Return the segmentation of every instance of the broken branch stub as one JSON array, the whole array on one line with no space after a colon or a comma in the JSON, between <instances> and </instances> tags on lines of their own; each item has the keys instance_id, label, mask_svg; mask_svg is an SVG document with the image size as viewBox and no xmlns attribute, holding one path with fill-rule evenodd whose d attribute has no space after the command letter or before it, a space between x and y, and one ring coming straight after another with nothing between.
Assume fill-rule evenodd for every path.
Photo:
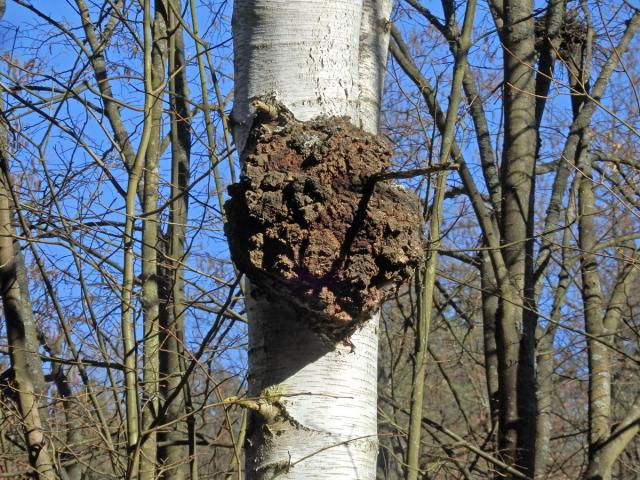
<instances>
[{"instance_id":1,"label":"broken branch stub","mask_svg":"<svg viewBox=\"0 0 640 480\"><path fill-rule=\"evenodd\" d=\"M237 266L261 293L269 295L272 301L282 300L304 314L300 316L309 320L311 328L335 341L347 339L359 325L377 311L383 302L411 277L424 255L419 201L413 193L399 185L375 180L390 164L391 148L386 141L352 126L346 118L323 117L307 122L298 122L283 105L275 104L276 111L259 107L243 153L243 170L240 182L229 187L230 198L225 205L228 222L226 229L232 257Z\"/></svg>"}]
</instances>

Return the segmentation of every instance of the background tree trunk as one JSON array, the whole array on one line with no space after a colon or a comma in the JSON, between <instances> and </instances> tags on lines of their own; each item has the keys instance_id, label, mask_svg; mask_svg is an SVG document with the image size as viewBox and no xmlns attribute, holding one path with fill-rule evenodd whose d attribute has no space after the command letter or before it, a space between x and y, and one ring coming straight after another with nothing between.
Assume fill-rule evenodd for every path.
<instances>
[{"instance_id":1,"label":"background tree trunk","mask_svg":"<svg viewBox=\"0 0 640 480\"><path fill-rule=\"evenodd\" d=\"M534 180L535 154L537 137L535 125L535 81L534 68L536 57L532 0L505 0L504 5L504 20L506 27L502 33L504 45L504 136L502 170L501 238L505 246L503 253L508 273L508 290L504 289L496 327L498 343L500 390L500 412L499 445L501 453L508 463L516 465L527 475L532 476L534 463L536 404L535 385L535 320L531 287L533 273Z\"/></svg>"},{"instance_id":2,"label":"background tree trunk","mask_svg":"<svg viewBox=\"0 0 640 480\"><path fill-rule=\"evenodd\" d=\"M9 166L9 151L7 141L7 131L3 122L3 104L0 99L0 293L6 325L8 345L15 393L23 427L30 465L35 479L53 480L57 478L51 450L51 439L47 437L47 390L40 357L40 343L30 301L24 259L21 253L14 226L14 202L11 192Z\"/></svg>"},{"instance_id":3,"label":"background tree trunk","mask_svg":"<svg viewBox=\"0 0 640 480\"><path fill-rule=\"evenodd\" d=\"M189 453L184 441L188 433L179 418L186 414L184 393L188 386L183 377L185 371L184 344L184 318L185 312L184 281L185 243L189 197L188 193L191 138L191 120L188 105L187 79L185 65L183 29L177 17L181 13L179 0L171 0L169 16L169 89L171 112L171 197L176 199L170 206L170 216L167 234L165 262L167 266L162 269L162 298L164 302L160 313L161 331L160 367L161 371L161 395L165 403L161 406L164 415L158 423L170 425L162 429L158 438L161 445L158 452L159 460L165 471L164 478L181 480L188 477L187 460Z\"/></svg>"},{"instance_id":4,"label":"background tree trunk","mask_svg":"<svg viewBox=\"0 0 640 480\"><path fill-rule=\"evenodd\" d=\"M167 38L167 6L164 0L156 0L152 32L151 79L153 94L157 97L152 106L150 120L152 129L145 157L145 166L142 187L143 194L142 209L145 215L143 223L142 242L142 264L141 268L143 321L144 327L143 354L143 400L140 407L142 414L140 457L140 480L152 480L156 479L157 436L155 422L159 407L159 322L160 308L158 263L160 240L160 216L158 212L159 167L161 150L164 87L168 45Z\"/></svg>"}]
</instances>

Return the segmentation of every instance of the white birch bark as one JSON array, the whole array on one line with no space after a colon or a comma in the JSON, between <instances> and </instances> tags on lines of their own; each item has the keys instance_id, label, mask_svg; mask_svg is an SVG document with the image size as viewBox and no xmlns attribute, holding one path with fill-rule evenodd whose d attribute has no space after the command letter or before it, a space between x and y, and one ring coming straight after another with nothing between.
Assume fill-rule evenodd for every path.
<instances>
[{"instance_id":1,"label":"white birch bark","mask_svg":"<svg viewBox=\"0 0 640 480\"><path fill-rule=\"evenodd\" d=\"M247 479L279 478L286 479L375 479L377 453L377 379L378 315L373 318L351 337L354 348L341 345L332 350L282 303L249 294L247 298L249 325L249 396L257 397L267 392L276 395L289 421L279 422L277 432L262 424L260 432L248 432ZM348 116L355 125L372 132L377 132L388 39L386 28L391 8L391 0L236 0L234 6L235 101L233 114L240 127L236 129L236 143L240 151L251 119L250 98L273 95L290 109L299 120L308 120L319 115Z\"/></svg>"}]
</instances>

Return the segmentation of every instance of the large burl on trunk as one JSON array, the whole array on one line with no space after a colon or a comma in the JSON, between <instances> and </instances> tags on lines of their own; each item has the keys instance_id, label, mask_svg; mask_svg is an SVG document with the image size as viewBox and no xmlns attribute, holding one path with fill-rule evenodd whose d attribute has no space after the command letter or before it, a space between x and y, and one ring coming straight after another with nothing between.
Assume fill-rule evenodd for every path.
<instances>
[{"instance_id":1,"label":"large burl on trunk","mask_svg":"<svg viewBox=\"0 0 640 480\"><path fill-rule=\"evenodd\" d=\"M229 187L230 199L225 206L228 218L227 234L233 259L238 267L263 292L295 306L315 331L335 341L344 340L411 276L424 255L419 201L413 193L396 184L375 180L390 165L391 147L385 140L353 127L346 118L321 117L308 122L298 122L283 105L257 101L258 109L245 146L241 181Z\"/></svg>"}]
</instances>

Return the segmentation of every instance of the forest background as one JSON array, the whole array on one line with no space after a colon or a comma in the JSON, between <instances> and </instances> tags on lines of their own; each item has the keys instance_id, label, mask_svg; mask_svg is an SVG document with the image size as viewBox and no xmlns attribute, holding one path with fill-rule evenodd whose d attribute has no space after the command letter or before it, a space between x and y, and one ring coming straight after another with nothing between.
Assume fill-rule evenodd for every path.
<instances>
[{"instance_id":1,"label":"forest background","mask_svg":"<svg viewBox=\"0 0 640 480\"><path fill-rule=\"evenodd\" d=\"M410 283L381 310L378 380L379 478L404 478L417 470L429 478L489 478L494 475L557 479L598 478L595 465L607 465L612 479L637 479L640 449L636 436L640 419L638 283L640 104L637 30L640 25L639 6L627 1L536 2L528 19L534 57L522 57L505 32L514 30L502 2L480 3L469 17L469 3L445 1L436 5L407 0L396 3L387 27L391 37L380 131L394 146L393 171L418 171L439 164L444 149L453 170L401 180L421 198L430 251L437 251L431 313L425 318L424 281ZM230 2L159 0L153 3L153 21L145 24L143 2L110 0L43 2L9 1L0 24L0 156L0 279L5 307L0 333L0 478L25 478L38 468L42 478L125 478L131 471L131 458L153 459L150 478L243 478L243 447L246 424L247 321L239 278L231 262L223 229L226 187L239 179L240 167L232 139L233 67ZM525 154L512 151L513 118L508 91L527 99L534 129ZM411 395L420 379L425 381L417 441L410 425ZM507 57L530 73L531 83L521 89L508 79ZM467 59L461 105L450 103L461 58ZM513 204L519 204L521 229L505 220ZM445 135L447 110L455 113L453 137ZM515 380L508 367L510 357L525 370ZM28 371L30 388L20 388L19 371ZM496 278L502 260L511 280ZM144 59L151 60L152 74L144 76ZM145 43L144 26L152 27L150 43ZM517 311L505 322L504 305ZM438 219L439 236L433 238L433 218ZM23 360L10 357L18 344ZM145 104L150 90L159 101ZM516 189L523 170L525 189Z\"/></svg>"}]
</instances>

